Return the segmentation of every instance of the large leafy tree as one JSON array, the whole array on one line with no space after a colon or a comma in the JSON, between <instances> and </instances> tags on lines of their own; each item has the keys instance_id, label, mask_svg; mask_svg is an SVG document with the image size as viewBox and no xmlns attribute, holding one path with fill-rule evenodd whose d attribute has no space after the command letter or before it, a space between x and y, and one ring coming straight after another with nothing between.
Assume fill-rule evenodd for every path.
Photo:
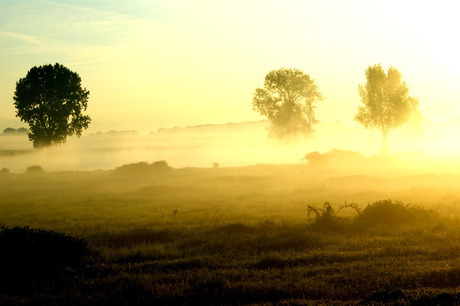
<instances>
[{"instance_id":1,"label":"large leafy tree","mask_svg":"<svg viewBox=\"0 0 460 306\"><path fill-rule=\"evenodd\" d=\"M419 113L418 106L419 100L409 95L409 88L403 80L400 71L391 66L386 74L380 63L367 68L365 73L366 79L366 83L358 86L359 94L363 105L358 107L358 111L355 115L354 119L360 123L366 128L379 130L382 134L383 138L383 151L387 151L387 140L389 135L392 131L406 122L412 114Z\"/></svg>"},{"instance_id":2,"label":"large leafy tree","mask_svg":"<svg viewBox=\"0 0 460 306\"><path fill-rule=\"evenodd\" d=\"M265 77L264 88L257 88L253 96L253 109L262 115L267 117L270 122L270 126L269 130L270 136L280 139L288 139L294 136L309 135L314 131L312 126L316 121L314 111L316 102L323 99L315 82L310 76L297 69L280 68L282 69L270 71Z\"/></svg>"},{"instance_id":3,"label":"large leafy tree","mask_svg":"<svg viewBox=\"0 0 460 306\"><path fill-rule=\"evenodd\" d=\"M82 114L86 111L89 93L86 89L81 87L81 80L80 75L57 63L54 65L50 64L31 68L25 78L21 78L16 84L16 89L13 97L15 106L17 110L16 115L24 122L29 123L29 131L28 135L35 148L39 148L59 143L65 142L67 136L76 135L81 136L82 130L87 128L91 120L89 116Z\"/></svg>"}]
</instances>

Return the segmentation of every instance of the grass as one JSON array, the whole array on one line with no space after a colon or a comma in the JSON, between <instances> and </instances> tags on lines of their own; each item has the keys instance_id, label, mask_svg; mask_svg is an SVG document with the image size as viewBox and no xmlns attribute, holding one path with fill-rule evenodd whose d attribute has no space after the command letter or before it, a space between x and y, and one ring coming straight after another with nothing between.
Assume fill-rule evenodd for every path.
<instances>
[{"instance_id":1,"label":"grass","mask_svg":"<svg viewBox=\"0 0 460 306\"><path fill-rule=\"evenodd\" d=\"M115 171L15 174L10 173L0 174L0 223L4 226L0 233L1 255L1 282L17 289L12 291L6 286L0 286L0 304L88 305L105 304L115 305L240 304L278 304L283 305L326 304L460 304L460 222L443 204L446 194L455 199L459 192L434 180L429 181L419 178L380 177L378 181L382 189L372 190L375 179L368 182L361 177L335 177L307 171L305 166L261 166L242 168L176 169L139 164L142 171L138 173L130 167L121 168L128 176ZM346 209L345 201L361 209ZM43 263L52 268L53 273L44 272ZM424 197L428 200L424 203L410 200ZM308 219L309 206L315 217Z\"/></svg>"}]
</instances>

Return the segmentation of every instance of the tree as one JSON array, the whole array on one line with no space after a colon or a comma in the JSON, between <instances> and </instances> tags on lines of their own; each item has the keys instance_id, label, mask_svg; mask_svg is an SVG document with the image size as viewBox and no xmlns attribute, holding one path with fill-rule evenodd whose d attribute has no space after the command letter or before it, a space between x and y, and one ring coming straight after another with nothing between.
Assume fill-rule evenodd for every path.
<instances>
[{"instance_id":1,"label":"tree","mask_svg":"<svg viewBox=\"0 0 460 306\"><path fill-rule=\"evenodd\" d=\"M400 72L395 68L391 66L386 74L380 63L373 66L369 66L366 70L365 74L366 78L366 84L358 86L359 94L363 105L359 106L354 119L360 123L366 128L371 129L377 129L382 133L383 139L383 146L382 151L387 151L387 140L390 132L403 124L414 114L419 113L418 106L419 102L416 98L409 96L409 88L403 80Z\"/></svg>"},{"instance_id":2,"label":"tree","mask_svg":"<svg viewBox=\"0 0 460 306\"><path fill-rule=\"evenodd\" d=\"M313 129L312 125L316 122L314 111L316 102L323 99L314 80L300 70L296 69L280 68L282 69L270 71L265 77L264 88L257 88L253 96L253 109L262 115L267 117L270 122L269 135L279 139L288 139L292 136L308 135L312 133Z\"/></svg>"},{"instance_id":3,"label":"tree","mask_svg":"<svg viewBox=\"0 0 460 306\"><path fill-rule=\"evenodd\" d=\"M16 84L16 89L13 97L15 106L17 110L16 115L24 122L29 124L29 129L28 138L32 141L35 148L45 147L51 145L65 142L67 136L76 135L80 137L83 129L87 129L91 120L89 116L83 115L82 111L86 111L89 93L86 89L81 87L81 80L80 75L57 63L54 66L50 64L38 67L34 67L30 69L25 78L21 78Z\"/></svg>"}]
</instances>

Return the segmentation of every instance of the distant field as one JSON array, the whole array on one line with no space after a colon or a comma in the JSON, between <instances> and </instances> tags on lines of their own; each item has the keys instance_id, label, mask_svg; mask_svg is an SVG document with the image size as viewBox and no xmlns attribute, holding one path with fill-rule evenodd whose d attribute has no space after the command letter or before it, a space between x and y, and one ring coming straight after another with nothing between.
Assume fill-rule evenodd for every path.
<instances>
[{"instance_id":1,"label":"distant field","mask_svg":"<svg viewBox=\"0 0 460 306\"><path fill-rule=\"evenodd\" d=\"M267 137L267 121L234 123L163 129L145 134L134 131L115 131L86 133L80 138L70 136L65 144L41 150L34 150L26 135L16 136L8 136L0 135L0 169L6 167L14 173L23 173L28 166L40 164L47 172L108 170L121 165L142 161L151 162L159 160L167 160L170 165L176 168L193 167L212 167L214 163L227 167L237 167L261 164L296 164L308 153L317 151L323 154L335 149L358 152L368 157L378 155L382 144L381 134L375 132L364 130L360 126L347 124L342 122L321 122L315 125L315 134L306 139L298 139L292 142L276 141ZM458 121L447 121L443 123L434 123L426 119L421 126L406 125L392 133L389 140L390 153L410 164L417 163L417 167L422 167L422 173L432 172L437 173L446 171L460 173L460 148L455 140L460 130ZM427 162L419 159L437 160L430 170L426 170ZM382 173L355 171L354 174L379 175Z\"/></svg>"},{"instance_id":2,"label":"distant field","mask_svg":"<svg viewBox=\"0 0 460 306\"><path fill-rule=\"evenodd\" d=\"M0 302L20 303L65 304L214 304L279 303L283 304L334 303L460 303L460 225L459 221L460 176L436 174L392 173L390 163L384 175L355 175L328 165L265 165L229 168L168 168L166 163L129 165L108 171L48 172L40 173L0 173L0 222L4 227L0 245L9 232L16 242L30 243L34 233L10 231L15 227L47 230L37 234L58 250L65 238L45 235L50 231L64 233L89 243L79 259L66 260L59 257L71 256L54 251L56 259L47 264L53 267L54 274L38 274L33 258L44 252L35 241L33 253L17 246L3 251L3 269L17 269L21 272L0 281L6 289L0 291ZM363 215L367 205L386 199L411 204L407 207L401 204L396 211L379 210L370 222L360 222L356 210L345 208L333 218L324 220L308 212L309 206L321 209L324 202L330 202L334 212L346 203L356 203ZM21 281L21 275L30 282Z\"/></svg>"}]
</instances>

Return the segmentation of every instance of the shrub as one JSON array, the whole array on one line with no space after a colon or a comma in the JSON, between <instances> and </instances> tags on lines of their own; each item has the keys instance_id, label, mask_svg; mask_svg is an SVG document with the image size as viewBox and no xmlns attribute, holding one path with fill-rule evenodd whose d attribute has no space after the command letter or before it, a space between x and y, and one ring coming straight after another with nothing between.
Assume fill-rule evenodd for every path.
<instances>
[{"instance_id":1,"label":"shrub","mask_svg":"<svg viewBox=\"0 0 460 306\"><path fill-rule=\"evenodd\" d=\"M32 286L44 286L52 283L57 284L67 278L71 279L78 274L78 270L84 267L87 260L92 252L85 241L57 232L19 227L11 228L2 227L0 234L0 288L21 290L21 288L29 288Z\"/></svg>"},{"instance_id":2,"label":"shrub","mask_svg":"<svg viewBox=\"0 0 460 306\"><path fill-rule=\"evenodd\" d=\"M3 168L1 169L0 170L0 174L6 174L10 173L10 170L7 168Z\"/></svg>"},{"instance_id":3,"label":"shrub","mask_svg":"<svg viewBox=\"0 0 460 306\"><path fill-rule=\"evenodd\" d=\"M172 169L167 163L166 161L157 161L152 163L142 162L127 164L123 165L115 169L115 173L120 174L127 175L131 175L148 174L160 171L164 171Z\"/></svg>"},{"instance_id":4,"label":"shrub","mask_svg":"<svg viewBox=\"0 0 460 306\"><path fill-rule=\"evenodd\" d=\"M28 129L26 128L19 128L17 129L9 127L5 129L4 129L2 133L0 135L9 136L22 135L27 133L28 131Z\"/></svg>"},{"instance_id":5,"label":"shrub","mask_svg":"<svg viewBox=\"0 0 460 306\"><path fill-rule=\"evenodd\" d=\"M311 214L315 214L315 221L311 225L312 228L322 230L330 230L335 231L343 229L346 223L347 219L343 217L338 216L338 213L343 209L348 208L352 208L358 212L359 215L360 210L357 205L353 203L349 204L345 204L341 206L336 210L331 206L329 202L325 202L322 208L312 206L308 205L308 217L310 218Z\"/></svg>"},{"instance_id":6,"label":"shrub","mask_svg":"<svg viewBox=\"0 0 460 306\"><path fill-rule=\"evenodd\" d=\"M392 225L413 223L413 222L425 220L432 216L432 213L421 208L411 206L398 201L394 202L391 200L380 200L366 207L361 214L357 217L356 222L359 224L369 225L380 224L380 225L387 224Z\"/></svg>"},{"instance_id":7,"label":"shrub","mask_svg":"<svg viewBox=\"0 0 460 306\"><path fill-rule=\"evenodd\" d=\"M40 173L44 173L44 171L42 167L38 165L31 165L33 166L29 166L26 170L26 173L35 174Z\"/></svg>"}]
</instances>

